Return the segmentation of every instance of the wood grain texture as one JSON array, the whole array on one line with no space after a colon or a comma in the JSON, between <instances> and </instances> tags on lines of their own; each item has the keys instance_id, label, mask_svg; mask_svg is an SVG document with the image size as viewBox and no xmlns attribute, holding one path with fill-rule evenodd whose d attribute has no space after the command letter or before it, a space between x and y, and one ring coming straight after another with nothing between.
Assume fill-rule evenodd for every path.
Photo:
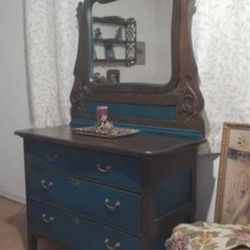
<instances>
[{"instance_id":1,"label":"wood grain texture","mask_svg":"<svg viewBox=\"0 0 250 250\"><path fill-rule=\"evenodd\" d=\"M42 129L32 129L20 131L17 131L16 134L27 139L36 139L44 141L48 141L60 144L79 147L84 149L96 150L114 153L124 155L128 155L138 157L147 158L151 158L157 156L170 154L172 152L176 150L180 150L190 146L197 146L205 141L204 139L200 140L185 139L179 138L156 135L152 135L141 133L131 136L112 140L87 136L78 135L74 134L69 126L62 126L58 127L54 127Z\"/></svg>"}]
</instances>

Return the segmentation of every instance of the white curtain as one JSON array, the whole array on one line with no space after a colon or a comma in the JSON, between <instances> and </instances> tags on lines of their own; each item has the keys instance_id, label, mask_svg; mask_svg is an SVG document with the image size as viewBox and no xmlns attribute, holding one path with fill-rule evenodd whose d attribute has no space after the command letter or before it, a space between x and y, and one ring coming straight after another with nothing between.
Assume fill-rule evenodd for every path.
<instances>
[{"instance_id":1,"label":"white curtain","mask_svg":"<svg viewBox=\"0 0 250 250\"><path fill-rule=\"evenodd\" d=\"M72 86L74 80L73 76L74 64L76 56L78 33L78 29L76 15L76 8L79 0L25 0L26 36L27 60L29 81L30 109L34 127L41 127L61 125L69 123L70 111L70 104L69 97Z\"/></svg>"},{"instance_id":2,"label":"white curtain","mask_svg":"<svg viewBox=\"0 0 250 250\"><path fill-rule=\"evenodd\" d=\"M206 120L208 144L212 152L218 152L220 148L221 132L223 121L236 122L245 122L250 123L250 0L196 0L197 10L193 20L193 36L194 48L199 70L201 82L201 87L206 103L204 114ZM73 81L73 71L76 54L78 36L76 15L76 7L79 0L25 0L28 74L29 74L30 107L34 126L39 127L51 126L68 123L70 106L69 97Z\"/></svg>"},{"instance_id":3,"label":"white curtain","mask_svg":"<svg viewBox=\"0 0 250 250\"><path fill-rule=\"evenodd\" d=\"M205 102L205 110L204 115L207 122L207 136L210 148L212 152L219 152L221 143L222 127L224 121L231 122L243 122L250 123L250 0L196 0L197 11L193 20L193 38L194 48L198 65L201 83L201 90L204 96Z\"/></svg>"}]
</instances>

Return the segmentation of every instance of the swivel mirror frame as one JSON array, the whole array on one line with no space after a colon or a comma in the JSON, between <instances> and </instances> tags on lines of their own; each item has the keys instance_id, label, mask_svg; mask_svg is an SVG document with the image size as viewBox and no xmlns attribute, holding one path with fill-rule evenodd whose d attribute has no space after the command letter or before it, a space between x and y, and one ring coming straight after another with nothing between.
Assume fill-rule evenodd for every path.
<instances>
[{"instance_id":1,"label":"swivel mirror frame","mask_svg":"<svg viewBox=\"0 0 250 250\"><path fill-rule=\"evenodd\" d=\"M93 4L97 2L103 4L114 1L115 0L85 0L84 3L79 3L77 10L77 15L79 26L79 39L78 50L74 73L75 79L71 95L71 112L72 124L76 120L94 120L96 115L87 113L84 105L88 102L120 104L146 105L172 107L176 107L176 119L172 120L158 119L146 119L123 117L111 117L114 122L149 126L175 128L185 129L197 131L204 135L204 122L201 116L201 112L204 107L204 101L199 88L199 82L198 71L193 52L191 34L191 23L193 14L195 10L195 0L173 0L172 35L171 43L172 49L172 74L170 82L164 85L152 84L132 84L130 83L98 85L93 83L91 79L91 65L93 58L92 52L93 47L92 40L92 36L91 13Z\"/></svg>"}]
</instances>

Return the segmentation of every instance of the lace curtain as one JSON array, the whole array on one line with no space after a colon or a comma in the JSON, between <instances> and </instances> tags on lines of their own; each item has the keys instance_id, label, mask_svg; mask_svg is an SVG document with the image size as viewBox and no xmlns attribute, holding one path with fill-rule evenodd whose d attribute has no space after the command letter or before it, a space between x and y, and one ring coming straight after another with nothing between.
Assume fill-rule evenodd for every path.
<instances>
[{"instance_id":1,"label":"lace curtain","mask_svg":"<svg viewBox=\"0 0 250 250\"><path fill-rule=\"evenodd\" d=\"M73 72L76 55L78 38L78 26L76 16L76 10L79 0L25 0L26 37L27 59L28 70L31 119L34 127L41 127L61 125L69 123L69 117L70 105L69 96L74 81Z\"/></svg>"},{"instance_id":2,"label":"lace curtain","mask_svg":"<svg viewBox=\"0 0 250 250\"><path fill-rule=\"evenodd\" d=\"M250 21L250 0L196 0L197 10L193 20L193 40L195 53L199 69L202 90L206 104L204 114L206 120L208 144L212 153L220 151L222 121L235 122L243 122L250 123ZM75 17L78 0L25 0L26 25L27 62L28 68L30 104L33 126L38 127L53 126L68 123L70 106L69 96L73 81L73 71L76 55L78 35L77 22Z\"/></svg>"}]
</instances>

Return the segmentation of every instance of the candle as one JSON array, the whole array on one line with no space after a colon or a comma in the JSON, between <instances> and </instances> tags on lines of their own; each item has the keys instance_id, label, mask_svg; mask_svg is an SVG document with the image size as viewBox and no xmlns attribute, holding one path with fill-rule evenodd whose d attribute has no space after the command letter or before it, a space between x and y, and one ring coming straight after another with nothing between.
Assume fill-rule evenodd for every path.
<instances>
[{"instance_id":1,"label":"candle","mask_svg":"<svg viewBox=\"0 0 250 250\"><path fill-rule=\"evenodd\" d=\"M108 118L108 106L98 106L97 105L96 112L97 121L104 122L106 122Z\"/></svg>"}]
</instances>

